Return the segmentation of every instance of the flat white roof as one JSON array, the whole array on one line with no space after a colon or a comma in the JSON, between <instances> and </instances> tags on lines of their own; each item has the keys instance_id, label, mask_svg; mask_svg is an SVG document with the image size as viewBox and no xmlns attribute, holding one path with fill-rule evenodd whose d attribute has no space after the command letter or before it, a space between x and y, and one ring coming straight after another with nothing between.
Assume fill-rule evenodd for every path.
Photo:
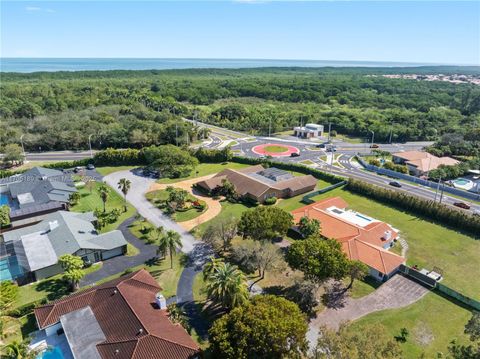
<instances>
[{"instance_id":1,"label":"flat white roof","mask_svg":"<svg viewBox=\"0 0 480 359\"><path fill-rule=\"evenodd\" d=\"M35 202L34 201L34 199L31 193L29 192L25 193L19 194L17 196L18 201L21 205L31 203Z\"/></svg>"},{"instance_id":2,"label":"flat white roof","mask_svg":"<svg viewBox=\"0 0 480 359\"><path fill-rule=\"evenodd\" d=\"M42 232L35 232L21 237L21 241L28 264L30 271L34 271L40 269L56 264L59 261L56 254L49 239L47 234L42 234Z\"/></svg>"}]
</instances>

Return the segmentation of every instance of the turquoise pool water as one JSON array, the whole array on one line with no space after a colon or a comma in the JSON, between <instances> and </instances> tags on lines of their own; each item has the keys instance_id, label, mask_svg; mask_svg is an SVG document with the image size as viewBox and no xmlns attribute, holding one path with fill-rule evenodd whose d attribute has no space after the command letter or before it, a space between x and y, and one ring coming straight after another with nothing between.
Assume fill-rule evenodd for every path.
<instances>
[{"instance_id":1,"label":"turquoise pool water","mask_svg":"<svg viewBox=\"0 0 480 359\"><path fill-rule=\"evenodd\" d=\"M356 214L356 216L360 218L369 222L373 221L369 218L364 216L363 216L359 214Z\"/></svg>"},{"instance_id":2,"label":"turquoise pool water","mask_svg":"<svg viewBox=\"0 0 480 359\"><path fill-rule=\"evenodd\" d=\"M4 194L0 194L0 206L3 205L8 205L10 208L10 201L8 196Z\"/></svg>"},{"instance_id":3,"label":"turquoise pool water","mask_svg":"<svg viewBox=\"0 0 480 359\"><path fill-rule=\"evenodd\" d=\"M466 185L470 183L470 180L465 179L462 178L458 179L457 179L452 182L458 185L462 185L462 186Z\"/></svg>"},{"instance_id":4,"label":"turquoise pool water","mask_svg":"<svg viewBox=\"0 0 480 359\"><path fill-rule=\"evenodd\" d=\"M48 349L37 356L36 359L64 359L64 357L61 351L58 347L55 347Z\"/></svg>"},{"instance_id":5,"label":"turquoise pool water","mask_svg":"<svg viewBox=\"0 0 480 359\"><path fill-rule=\"evenodd\" d=\"M15 279L23 275L23 271L21 266L18 263L16 256L9 256L0 260L0 282L6 280L10 280Z\"/></svg>"}]
</instances>

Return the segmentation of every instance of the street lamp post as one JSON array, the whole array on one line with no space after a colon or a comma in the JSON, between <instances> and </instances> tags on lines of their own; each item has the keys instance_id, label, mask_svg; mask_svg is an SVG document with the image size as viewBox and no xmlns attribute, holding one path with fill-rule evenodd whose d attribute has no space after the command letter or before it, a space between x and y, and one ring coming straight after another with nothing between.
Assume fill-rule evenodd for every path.
<instances>
[{"instance_id":1,"label":"street lamp post","mask_svg":"<svg viewBox=\"0 0 480 359\"><path fill-rule=\"evenodd\" d=\"M93 135L94 134L90 134L88 137L89 146L90 152L90 157L93 158L93 155L91 142L91 138Z\"/></svg>"},{"instance_id":2,"label":"street lamp post","mask_svg":"<svg viewBox=\"0 0 480 359\"><path fill-rule=\"evenodd\" d=\"M373 146L374 142L374 136L375 132L371 130L368 131L372 133L371 145Z\"/></svg>"},{"instance_id":3,"label":"street lamp post","mask_svg":"<svg viewBox=\"0 0 480 359\"><path fill-rule=\"evenodd\" d=\"M21 145L23 153L24 160L26 160L26 155L24 146L23 141L24 134L22 134L20 138Z\"/></svg>"}]
</instances>

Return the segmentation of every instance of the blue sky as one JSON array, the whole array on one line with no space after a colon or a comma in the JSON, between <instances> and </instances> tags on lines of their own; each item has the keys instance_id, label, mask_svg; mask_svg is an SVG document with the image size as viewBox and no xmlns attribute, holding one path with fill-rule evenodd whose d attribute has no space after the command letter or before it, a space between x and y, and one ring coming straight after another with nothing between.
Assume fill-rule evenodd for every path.
<instances>
[{"instance_id":1,"label":"blue sky","mask_svg":"<svg viewBox=\"0 0 480 359\"><path fill-rule=\"evenodd\" d=\"M244 0L235 1L187 2L167 2L87 1L81 2L1 1L1 57L90 57L171 58L240 58L389 61L465 64L480 64L480 2L434 2L430 1L418 2L331 2L287 2Z\"/></svg>"}]
</instances>

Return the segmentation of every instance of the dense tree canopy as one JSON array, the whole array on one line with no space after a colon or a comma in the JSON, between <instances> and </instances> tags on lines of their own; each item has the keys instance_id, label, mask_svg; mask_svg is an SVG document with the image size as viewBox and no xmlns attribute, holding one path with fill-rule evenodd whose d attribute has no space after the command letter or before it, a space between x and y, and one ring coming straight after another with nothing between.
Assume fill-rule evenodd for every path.
<instances>
[{"instance_id":1,"label":"dense tree canopy","mask_svg":"<svg viewBox=\"0 0 480 359\"><path fill-rule=\"evenodd\" d=\"M350 267L350 261L343 252L341 248L341 244L335 240L326 240L315 237L311 237L304 240L294 242L288 249L286 256L287 262L293 269L297 269L302 271L307 279L320 283L331 278L339 280L343 278L349 273Z\"/></svg>"},{"instance_id":2,"label":"dense tree canopy","mask_svg":"<svg viewBox=\"0 0 480 359\"><path fill-rule=\"evenodd\" d=\"M368 130L374 130L378 141L386 141L392 133L393 140L435 139L455 129L460 129L466 134L479 127L480 99L480 87L472 84L458 84L436 81L422 81L384 78L383 73L451 73L455 71L478 73L478 69L433 68L391 69L336 69L279 68L275 69L147 71L101 71L65 73L2 74L0 113L3 120L0 124L0 144L19 143L20 135L25 134L24 142L27 150L50 149L88 149L88 136L92 134L92 144L94 148L121 147L138 147L162 144L183 144L203 136L194 125L180 121L181 117L193 117L193 112L198 113L197 119L230 128L266 134L271 123L272 131L287 129L300 123L313 122L325 124L331 122L334 130L341 133L364 137L368 135Z\"/></svg>"},{"instance_id":3,"label":"dense tree canopy","mask_svg":"<svg viewBox=\"0 0 480 359\"><path fill-rule=\"evenodd\" d=\"M293 223L293 218L291 214L278 207L271 207L261 206L255 208L255 209L243 212L239 224L239 231L246 236L256 240L270 240L276 237L285 235Z\"/></svg>"},{"instance_id":4,"label":"dense tree canopy","mask_svg":"<svg viewBox=\"0 0 480 359\"><path fill-rule=\"evenodd\" d=\"M291 358L302 358L307 350L306 336L307 328L306 319L296 304L283 298L269 295L255 296L250 303L236 308L226 315L215 321L209 332L212 352L216 358L235 359L260 358L270 359Z\"/></svg>"}]
</instances>

